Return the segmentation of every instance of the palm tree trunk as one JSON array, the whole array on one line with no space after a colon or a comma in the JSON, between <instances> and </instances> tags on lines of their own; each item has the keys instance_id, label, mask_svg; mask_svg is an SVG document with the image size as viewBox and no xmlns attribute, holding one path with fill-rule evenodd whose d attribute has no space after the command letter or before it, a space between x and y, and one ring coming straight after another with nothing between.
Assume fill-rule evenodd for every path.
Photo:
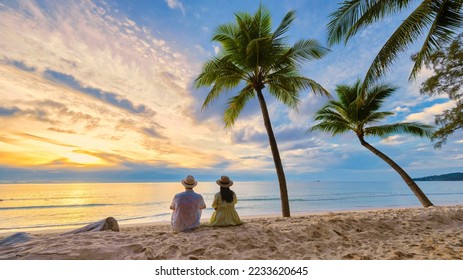
<instances>
[{"instance_id":1,"label":"palm tree trunk","mask_svg":"<svg viewBox=\"0 0 463 280\"><path fill-rule=\"evenodd\" d=\"M263 117L265 128L266 128L273 157L280 188L280 193L282 209L282 213L283 217L290 217L290 211L286 180L285 177L284 171L276 141L270 120L268 111L264 97L261 91L257 89L257 95L261 109Z\"/></svg>"},{"instance_id":2,"label":"palm tree trunk","mask_svg":"<svg viewBox=\"0 0 463 280\"><path fill-rule=\"evenodd\" d=\"M392 167L402 178L416 196L424 207L429 207L434 205L432 203L410 176L398 165L394 161L384 154L372 146L363 139L363 137L359 136L360 144L382 159Z\"/></svg>"}]
</instances>

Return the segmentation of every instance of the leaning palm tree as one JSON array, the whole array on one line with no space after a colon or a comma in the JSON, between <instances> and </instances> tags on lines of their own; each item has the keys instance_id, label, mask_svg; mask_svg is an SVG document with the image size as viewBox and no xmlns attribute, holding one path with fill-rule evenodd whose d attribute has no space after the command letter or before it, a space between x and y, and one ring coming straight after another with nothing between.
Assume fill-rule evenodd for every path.
<instances>
[{"instance_id":1,"label":"leaning palm tree","mask_svg":"<svg viewBox=\"0 0 463 280\"><path fill-rule=\"evenodd\" d=\"M424 36L424 41L414 60L415 62L409 78L414 79L424 63L428 62L431 54L454 39L463 26L463 17L462 10L463 0L366 0L345 0L338 9L330 15L330 21L327 27L328 31L328 40L330 45L338 43L344 39L345 43L359 31L365 27L408 8L414 3L420 3L400 25L391 36L376 56L368 70L364 80L365 85L384 75L390 66L397 58L399 53L404 51L411 45Z\"/></svg>"},{"instance_id":2,"label":"leaning palm tree","mask_svg":"<svg viewBox=\"0 0 463 280\"><path fill-rule=\"evenodd\" d=\"M204 64L202 71L196 79L196 87L207 86L212 86L201 108L204 110L223 94L230 93L235 87L240 87L239 91L229 98L224 114L224 121L226 129L232 127L246 103L251 99L257 97L259 103L268 137L279 182L283 217L290 217L290 212L286 181L282 164L264 96L264 91L291 108L298 108L300 90L311 90L319 95L329 96L328 92L319 84L311 79L301 76L298 70L302 62L321 58L329 51L314 40L300 40L291 46L287 46L285 34L295 18L295 13L291 11L287 13L277 28L272 32L271 14L261 5L255 14L241 13L235 14L236 22L219 26L214 33L212 40L221 44L221 52Z\"/></svg>"},{"instance_id":3,"label":"leaning palm tree","mask_svg":"<svg viewBox=\"0 0 463 280\"><path fill-rule=\"evenodd\" d=\"M389 135L399 133L405 133L422 137L432 137L431 126L413 122L406 123L406 122L382 125L371 125L393 114L392 112L384 112L379 110L385 99L391 95L397 88L387 84L372 85L365 88L359 79L353 86L343 85L337 85L336 90L339 100L331 100L315 114L315 120L320 122L310 128L309 132L318 130L330 133L334 136L340 134L352 131L356 134L362 146L366 148L379 157L392 167L402 178L419 200L424 207L434 206L431 202L409 175L397 164L391 159L371 145L365 140L365 136L376 136L384 138Z\"/></svg>"}]
</instances>

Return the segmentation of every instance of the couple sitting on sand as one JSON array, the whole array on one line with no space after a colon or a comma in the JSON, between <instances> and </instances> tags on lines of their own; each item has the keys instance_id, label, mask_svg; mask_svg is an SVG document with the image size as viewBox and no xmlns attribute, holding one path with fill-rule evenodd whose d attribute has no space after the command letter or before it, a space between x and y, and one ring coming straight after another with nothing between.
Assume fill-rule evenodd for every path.
<instances>
[{"instance_id":1,"label":"couple sitting on sand","mask_svg":"<svg viewBox=\"0 0 463 280\"><path fill-rule=\"evenodd\" d=\"M172 229L177 232L189 231L199 227L202 210L206 208L206 205L202 196L194 192L193 189L198 183L193 176L189 175L181 181L185 188L184 192L179 193L174 196L172 203L170 207L173 211L171 219ZM233 181L226 176L220 176L222 177L215 182L220 186L220 192L215 194L212 206L215 210L209 222L209 226L223 226L238 225L242 223L234 207L237 202L236 194L229 188L233 185Z\"/></svg>"}]
</instances>

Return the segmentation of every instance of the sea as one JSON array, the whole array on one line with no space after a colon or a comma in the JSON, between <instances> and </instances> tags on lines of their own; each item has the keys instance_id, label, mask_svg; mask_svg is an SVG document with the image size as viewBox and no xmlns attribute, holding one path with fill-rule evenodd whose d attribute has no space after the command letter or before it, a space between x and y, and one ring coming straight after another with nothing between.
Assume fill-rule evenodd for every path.
<instances>
[{"instance_id":1,"label":"sea","mask_svg":"<svg viewBox=\"0 0 463 280\"><path fill-rule=\"evenodd\" d=\"M74 229L113 216L121 225L160 222L169 222L171 213L169 207L174 194L185 190L180 182L156 182L154 183L84 183L28 184L0 184L0 234L18 232L29 232L41 230L55 230ZM404 182L315 182L288 182L291 214L330 212L356 210L421 207L418 200ZM281 215L281 206L278 182L235 182L232 189L237 194L238 202L236 209L241 217L252 216ZM463 204L463 182L418 182L421 189L436 206ZM208 208L203 211L202 218L208 219L214 210L210 207L215 193L219 191L219 187L213 182L200 182L194 190L203 195Z\"/></svg>"}]
</instances>

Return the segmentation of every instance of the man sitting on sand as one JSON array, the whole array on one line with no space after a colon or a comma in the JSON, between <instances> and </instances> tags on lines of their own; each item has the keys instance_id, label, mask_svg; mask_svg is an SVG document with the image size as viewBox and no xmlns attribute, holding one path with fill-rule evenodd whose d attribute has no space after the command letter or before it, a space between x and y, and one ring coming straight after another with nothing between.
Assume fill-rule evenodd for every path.
<instances>
[{"instance_id":1,"label":"man sitting on sand","mask_svg":"<svg viewBox=\"0 0 463 280\"><path fill-rule=\"evenodd\" d=\"M181 232L194 229L199 227L202 210L207 207L202 196L194 192L193 189L197 184L197 182L193 176L189 175L184 179L182 179L182 183L185 188L185 191L181 193L177 193L174 197L172 203L169 208L173 210L171 221L173 230L177 232Z\"/></svg>"}]
</instances>

